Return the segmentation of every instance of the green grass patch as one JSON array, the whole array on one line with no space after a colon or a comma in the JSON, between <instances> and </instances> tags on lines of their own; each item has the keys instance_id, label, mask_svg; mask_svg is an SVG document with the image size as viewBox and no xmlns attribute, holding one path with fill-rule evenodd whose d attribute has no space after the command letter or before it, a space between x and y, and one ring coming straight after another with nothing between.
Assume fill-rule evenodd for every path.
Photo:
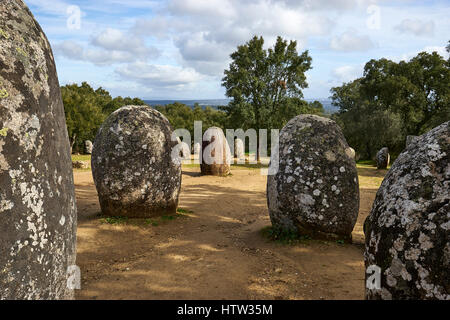
<instances>
[{"instance_id":1,"label":"green grass patch","mask_svg":"<svg viewBox=\"0 0 450 320\"><path fill-rule=\"evenodd\" d=\"M104 223L114 225L123 224L127 224L129 218L127 217L120 216L116 217L105 217L100 219L101 222Z\"/></svg>"},{"instance_id":2,"label":"green grass patch","mask_svg":"<svg viewBox=\"0 0 450 320\"><path fill-rule=\"evenodd\" d=\"M90 163L91 159L91 155L72 155L72 161L89 161Z\"/></svg>"},{"instance_id":3,"label":"green grass patch","mask_svg":"<svg viewBox=\"0 0 450 320\"><path fill-rule=\"evenodd\" d=\"M172 221L181 218L185 218L189 216L187 215L194 212L187 209L182 208L178 208L177 213L169 215L165 215L160 217L150 218L130 218L122 216L111 217L107 216L103 216L101 213L97 214L101 223L113 225L125 225L146 226L153 226L155 227L160 225L163 223Z\"/></svg>"},{"instance_id":4,"label":"green grass patch","mask_svg":"<svg viewBox=\"0 0 450 320\"><path fill-rule=\"evenodd\" d=\"M177 213L183 214L187 214L194 213L193 211L187 209L181 208L177 208Z\"/></svg>"},{"instance_id":5,"label":"green grass patch","mask_svg":"<svg viewBox=\"0 0 450 320\"><path fill-rule=\"evenodd\" d=\"M312 239L307 235L301 235L296 232L292 231L288 231L275 228L272 226L266 226L261 231L261 235L268 240L277 242L283 244L288 245L292 245L300 243L307 241Z\"/></svg>"},{"instance_id":6,"label":"green grass patch","mask_svg":"<svg viewBox=\"0 0 450 320\"><path fill-rule=\"evenodd\" d=\"M358 167L358 165L365 165L367 166L368 165L377 167L376 166L376 162L372 160L360 160L356 162Z\"/></svg>"}]
</instances>

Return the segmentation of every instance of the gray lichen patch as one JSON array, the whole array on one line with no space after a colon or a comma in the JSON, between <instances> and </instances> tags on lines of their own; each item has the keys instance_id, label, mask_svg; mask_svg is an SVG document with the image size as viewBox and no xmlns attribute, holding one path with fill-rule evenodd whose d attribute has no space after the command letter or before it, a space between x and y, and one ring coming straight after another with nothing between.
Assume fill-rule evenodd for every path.
<instances>
[{"instance_id":1,"label":"gray lichen patch","mask_svg":"<svg viewBox=\"0 0 450 320\"><path fill-rule=\"evenodd\" d=\"M125 106L111 114L102 125L95 139L92 154L91 162L95 184L98 192L102 213L111 216L146 217L175 213L176 211L181 183L181 164L172 160L172 149L177 143L171 141L172 129L168 121L162 114L148 106Z\"/></svg>"},{"instance_id":2,"label":"gray lichen patch","mask_svg":"<svg viewBox=\"0 0 450 320\"><path fill-rule=\"evenodd\" d=\"M449 253L450 239L449 225L450 221L450 122L446 122L427 133L414 139L414 143L410 143L405 150L396 160L387 174L377 194L370 214L365 223L366 246L365 255L365 266L376 265L382 269L381 289L366 289L366 297L372 299L450 299L450 257Z\"/></svg>"},{"instance_id":3,"label":"gray lichen patch","mask_svg":"<svg viewBox=\"0 0 450 320\"><path fill-rule=\"evenodd\" d=\"M357 172L354 159L348 156L348 145L340 129L335 122L325 118L309 115L303 115L292 118L280 133L279 148L279 169L276 174L268 177L267 192L268 205L271 221L275 228L290 231L298 232L316 237L329 237L343 239L349 239L357 218L359 206L359 193ZM276 154L271 154L273 162Z\"/></svg>"},{"instance_id":4,"label":"gray lichen patch","mask_svg":"<svg viewBox=\"0 0 450 320\"><path fill-rule=\"evenodd\" d=\"M73 297L73 291L68 289L66 271L69 266L75 264L76 228L76 208L68 139L63 106L53 56L46 37L28 9L22 1L3 0L0 4L0 181L0 293L0 299L65 299ZM58 222L61 216L65 216L66 223L62 226Z\"/></svg>"}]
</instances>

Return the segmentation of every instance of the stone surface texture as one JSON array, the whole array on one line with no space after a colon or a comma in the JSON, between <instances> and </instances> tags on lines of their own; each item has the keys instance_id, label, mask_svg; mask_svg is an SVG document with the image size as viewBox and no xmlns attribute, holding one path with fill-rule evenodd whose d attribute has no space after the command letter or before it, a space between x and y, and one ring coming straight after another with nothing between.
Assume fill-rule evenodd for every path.
<instances>
[{"instance_id":1,"label":"stone surface texture","mask_svg":"<svg viewBox=\"0 0 450 320\"><path fill-rule=\"evenodd\" d=\"M450 122L446 122L419 137L400 154L386 175L377 194L370 214L365 221L364 230L366 238L365 263L367 267L375 265L381 268L381 289L366 289L367 299L450 299L450 129Z\"/></svg>"},{"instance_id":2,"label":"stone surface texture","mask_svg":"<svg viewBox=\"0 0 450 320\"><path fill-rule=\"evenodd\" d=\"M69 141L66 127L64 111L54 59L50 45L44 33L25 4L19 0L1 0L0 5L0 299L73 299L73 291L67 285L69 276L68 269L75 264L76 254L76 207Z\"/></svg>"}]
</instances>

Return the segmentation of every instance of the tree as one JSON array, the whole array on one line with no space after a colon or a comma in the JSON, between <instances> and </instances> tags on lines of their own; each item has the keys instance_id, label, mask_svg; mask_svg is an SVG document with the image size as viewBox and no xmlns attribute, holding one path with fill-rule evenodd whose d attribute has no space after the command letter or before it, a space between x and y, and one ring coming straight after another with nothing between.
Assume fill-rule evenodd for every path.
<instances>
[{"instance_id":1,"label":"tree","mask_svg":"<svg viewBox=\"0 0 450 320\"><path fill-rule=\"evenodd\" d=\"M127 97L125 98L119 97L112 99L111 94L101 87L95 90L85 81L80 86L76 84L72 84L61 87L62 98L64 107L68 132L71 142L72 150L80 152L84 151L84 141L89 140L93 141L100 126L108 115L112 112L125 105L141 105L145 104L141 99Z\"/></svg>"},{"instance_id":2,"label":"tree","mask_svg":"<svg viewBox=\"0 0 450 320\"><path fill-rule=\"evenodd\" d=\"M237 51L231 54L232 61L228 70L223 71L225 75L221 84L226 88L226 95L232 99L228 106L222 108L227 112L230 122L244 129L252 128L256 130L261 129L279 128L287 122L294 113L298 114L306 104L299 100L303 98L302 89L307 87L305 72L310 69L312 60L307 51L299 55L296 48L298 43L294 41L288 42L278 37L274 47L267 50L263 49L264 41L263 37L254 37L244 45L238 46ZM293 112L283 113L283 108ZM259 145L258 147L258 159L259 157Z\"/></svg>"},{"instance_id":3,"label":"tree","mask_svg":"<svg viewBox=\"0 0 450 320\"><path fill-rule=\"evenodd\" d=\"M339 125L342 129L347 141L360 155L364 159L372 159L381 147L388 146L390 150L395 152L402 144L401 124L400 117L387 110L382 109L365 99L361 93L361 78L349 83L346 83L340 87L332 88L332 96L333 104L339 107L339 112L332 117Z\"/></svg>"},{"instance_id":4,"label":"tree","mask_svg":"<svg viewBox=\"0 0 450 320\"><path fill-rule=\"evenodd\" d=\"M416 135L421 134L441 123L443 118L449 118L450 106L450 72L449 63L436 52L430 53L422 52L408 62L402 61L398 63L385 59L368 61L364 69L364 75L361 81L363 93L371 102L375 102L385 110L389 110L401 116L405 135Z\"/></svg>"},{"instance_id":5,"label":"tree","mask_svg":"<svg viewBox=\"0 0 450 320\"><path fill-rule=\"evenodd\" d=\"M404 148L407 135L419 135L450 119L450 62L435 52L431 53L422 52L410 60L397 63L387 59L371 60L365 65L363 77L354 81L331 89L333 104L339 107L340 112L334 117L342 126L347 139L358 152L362 153L363 157L371 158L376 150L382 146L388 146L395 156Z\"/></svg>"}]
</instances>

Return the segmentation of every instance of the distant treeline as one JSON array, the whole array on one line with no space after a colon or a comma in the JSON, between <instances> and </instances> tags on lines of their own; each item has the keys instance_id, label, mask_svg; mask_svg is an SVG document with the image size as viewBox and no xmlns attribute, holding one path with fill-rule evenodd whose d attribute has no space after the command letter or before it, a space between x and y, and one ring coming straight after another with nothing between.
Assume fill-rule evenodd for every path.
<instances>
[{"instance_id":1,"label":"distant treeline","mask_svg":"<svg viewBox=\"0 0 450 320\"><path fill-rule=\"evenodd\" d=\"M89 140L94 141L95 136L101 125L108 115L123 106L128 105L145 105L145 102L139 98L121 97L112 98L109 92L102 88L93 89L88 83L84 82L80 85L72 84L61 87L62 95L64 106L69 137L71 141L73 152L78 152L82 153L84 149L84 141ZM184 128L190 131L193 138L194 121L202 121L203 131L214 125L223 129L237 129L241 127L232 121L225 110L225 106L221 106L214 108L209 106L203 107L196 103L193 107L177 102L161 106L154 106L154 108L166 116L174 129ZM308 103L300 100L298 108L294 113L308 113L323 114L323 107L321 103L317 101Z\"/></svg>"},{"instance_id":2,"label":"distant treeline","mask_svg":"<svg viewBox=\"0 0 450 320\"><path fill-rule=\"evenodd\" d=\"M305 72L310 69L312 60L307 50L300 54L296 51L297 43L293 41L287 42L279 37L273 49L264 49L262 37L254 37L231 55L232 61L228 70L224 71L223 85L230 102L226 105L217 107L201 107L198 103L192 107L178 102L154 107L167 117L174 129L184 128L190 131L192 137L194 121L203 121L203 131L212 126L217 126L226 129L280 129L291 119L300 114L316 114L333 118L341 127L348 142L359 155L361 159L372 159L380 147L388 147L394 157L404 149L406 137L410 135L419 135L444 122L450 120L450 62L435 52L431 53L422 52L409 61L394 62L386 59L372 60L367 63L362 77L339 87L332 88L332 104L340 110L333 114L325 113L323 105L318 101L308 102L303 99L302 89L307 87ZM95 90L84 81L81 85L71 84L61 88L67 122L67 126L74 152L83 152L85 139L93 141L100 126L110 113L125 105L145 105L144 101L138 98L120 97L112 98L110 94L101 87ZM450 41L447 49L450 53Z\"/></svg>"}]
</instances>

